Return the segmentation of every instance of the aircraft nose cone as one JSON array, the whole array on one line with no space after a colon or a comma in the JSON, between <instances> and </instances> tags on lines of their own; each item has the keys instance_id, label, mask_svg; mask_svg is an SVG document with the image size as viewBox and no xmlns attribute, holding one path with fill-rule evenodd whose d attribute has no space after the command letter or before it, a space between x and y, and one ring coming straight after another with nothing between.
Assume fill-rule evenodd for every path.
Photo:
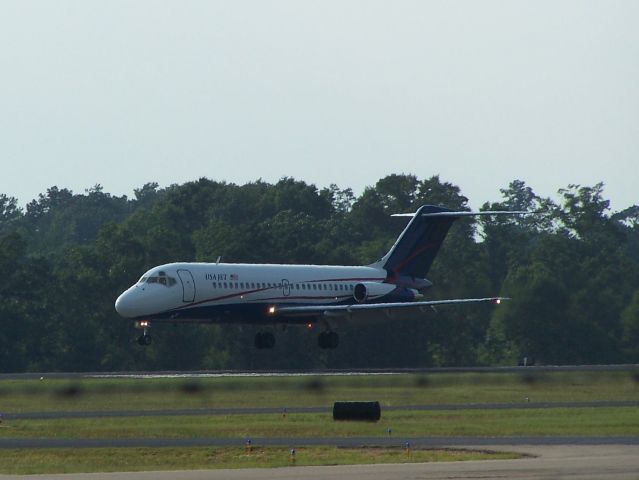
<instances>
[{"instance_id":1,"label":"aircraft nose cone","mask_svg":"<svg viewBox=\"0 0 639 480\"><path fill-rule=\"evenodd\" d=\"M131 293L127 290L118 297L115 303L115 310L122 316L126 318L135 316L135 308Z\"/></svg>"}]
</instances>

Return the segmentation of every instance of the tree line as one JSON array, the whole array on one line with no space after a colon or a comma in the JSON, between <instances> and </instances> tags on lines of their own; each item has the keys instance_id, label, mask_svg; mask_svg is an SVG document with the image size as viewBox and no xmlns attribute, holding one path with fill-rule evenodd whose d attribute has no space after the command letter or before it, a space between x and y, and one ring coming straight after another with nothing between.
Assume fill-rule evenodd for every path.
<instances>
[{"instance_id":1,"label":"tree line","mask_svg":"<svg viewBox=\"0 0 639 480\"><path fill-rule=\"evenodd\" d=\"M239 185L205 179L162 188L153 182L142 186L131 198L109 195L99 184L80 195L54 186L21 209L16 199L0 193L0 370L6 372L33 371L93 371L155 369L285 369L483 365L511 365L526 355L546 364L639 362L639 205L612 212L601 183L591 186L570 185L558 192L559 201L540 197L520 179L501 190L503 201L483 204L482 209L536 210L541 214L511 218L464 218L454 224L427 278L435 283L428 298L456 298L501 295L513 298L499 306L444 306L417 319L396 317L372 326L364 323L343 327L338 350L318 350L316 335L296 326L279 333L275 351L255 351L252 339L257 327L225 325L154 325L154 345L140 348L131 322L119 317L113 307L115 299L148 269L159 264L180 261L264 263L290 263L364 265L374 262L386 252L407 222L390 214L410 212L426 203L469 211L468 201L458 187L437 177L420 179L413 175L388 175L356 197L350 188L322 188L288 177L273 184L261 181Z\"/></svg>"}]
</instances>

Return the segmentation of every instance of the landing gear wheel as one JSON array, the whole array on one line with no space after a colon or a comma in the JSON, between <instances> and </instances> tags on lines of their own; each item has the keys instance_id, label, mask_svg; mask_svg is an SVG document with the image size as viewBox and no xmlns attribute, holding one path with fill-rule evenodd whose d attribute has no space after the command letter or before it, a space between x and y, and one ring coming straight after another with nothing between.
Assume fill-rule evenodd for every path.
<instances>
[{"instance_id":1,"label":"landing gear wheel","mask_svg":"<svg viewBox=\"0 0 639 480\"><path fill-rule=\"evenodd\" d=\"M258 332L255 336L254 344L257 349L272 349L275 345L275 339L274 335L270 332Z\"/></svg>"},{"instance_id":2,"label":"landing gear wheel","mask_svg":"<svg viewBox=\"0 0 639 480\"><path fill-rule=\"evenodd\" d=\"M144 334L137 338L138 345L147 346L151 344L152 340L151 336L147 334Z\"/></svg>"},{"instance_id":3,"label":"landing gear wheel","mask_svg":"<svg viewBox=\"0 0 639 480\"><path fill-rule=\"evenodd\" d=\"M318 344L320 348L325 349L333 349L337 348L339 341L339 337L337 333L332 331L327 331L319 334L318 339Z\"/></svg>"}]
</instances>

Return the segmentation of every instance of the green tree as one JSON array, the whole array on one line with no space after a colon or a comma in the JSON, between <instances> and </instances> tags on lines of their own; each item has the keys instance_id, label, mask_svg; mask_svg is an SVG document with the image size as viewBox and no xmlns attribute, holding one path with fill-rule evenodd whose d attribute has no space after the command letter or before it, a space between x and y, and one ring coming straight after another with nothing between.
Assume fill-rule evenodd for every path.
<instances>
[{"instance_id":1,"label":"green tree","mask_svg":"<svg viewBox=\"0 0 639 480\"><path fill-rule=\"evenodd\" d=\"M626 357L626 361L634 363L639 362L639 288L634 294L631 301L622 312L621 319L623 330L622 343Z\"/></svg>"}]
</instances>

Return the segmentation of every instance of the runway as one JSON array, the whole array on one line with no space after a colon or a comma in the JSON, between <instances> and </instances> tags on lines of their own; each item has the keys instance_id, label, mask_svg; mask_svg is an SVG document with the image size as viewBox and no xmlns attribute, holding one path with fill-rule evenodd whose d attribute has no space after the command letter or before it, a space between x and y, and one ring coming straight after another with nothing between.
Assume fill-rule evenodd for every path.
<instances>
[{"instance_id":1,"label":"runway","mask_svg":"<svg viewBox=\"0 0 639 480\"><path fill-rule=\"evenodd\" d=\"M483 367L443 367L421 368L367 369L347 370L333 369L309 371L291 370L270 370L258 371L236 370L170 371L141 371L119 372L40 372L18 373L0 373L0 380L37 380L41 378L48 379L66 380L100 378L126 379L159 378L182 378L186 379L226 377L262 377L293 376L347 376L370 375L432 374L441 373L519 373L523 375L545 372L582 372L625 371L639 373L639 364L621 364L617 365L551 365L529 366Z\"/></svg>"},{"instance_id":2,"label":"runway","mask_svg":"<svg viewBox=\"0 0 639 480\"><path fill-rule=\"evenodd\" d=\"M556 479L569 479L592 480L599 479L622 480L636 480L639 476L639 446L635 445L562 445L534 445L514 446L486 445L483 450L500 450L523 453L530 457L513 460L494 460L432 463L305 467L293 467L266 469L203 470L76 474L56 475L0 475L1 480L42 480L54 478L58 480L280 480L325 480L331 478L350 480L395 480L399 478L407 480L496 479L543 480Z\"/></svg>"}]
</instances>

